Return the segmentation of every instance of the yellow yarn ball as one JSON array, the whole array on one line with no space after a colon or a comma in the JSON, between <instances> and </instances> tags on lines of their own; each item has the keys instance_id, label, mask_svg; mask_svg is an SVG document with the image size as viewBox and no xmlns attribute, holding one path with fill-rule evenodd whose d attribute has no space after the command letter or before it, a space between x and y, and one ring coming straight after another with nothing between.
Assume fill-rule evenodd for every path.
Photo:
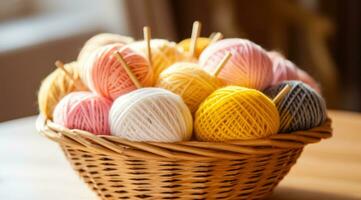
<instances>
[{"instance_id":1,"label":"yellow yarn ball","mask_svg":"<svg viewBox=\"0 0 361 200\"><path fill-rule=\"evenodd\" d=\"M86 59L92 52L100 47L110 44L119 43L123 44L127 44L133 42L134 40L133 38L116 34L108 33L101 33L92 37L86 41L79 54L77 60L83 63Z\"/></svg>"},{"instance_id":2,"label":"yellow yarn ball","mask_svg":"<svg viewBox=\"0 0 361 200\"><path fill-rule=\"evenodd\" d=\"M74 82L60 69L56 69L43 80L38 93L38 102L39 110L41 115L48 119L52 119L53 110L59 101L67 94L74 91L79 90L75 86ZM65 69L74 77L74 80L78 80L77 83L81 83L78 71L78 62L72 62L71 63L64 65ZM86 88L82 83L80 90L86 90Z\"/></svg>"},{"instance_id":3,"label":"yellow yarn ball","mask_svg":"<svg viewBox=\"0 0 361 200\"><path fill-rule=\"evenodd\" d=\"M215 77L211 75L205 71L196 64L187 62L182 62L174 64L161 73L157 81L156 86L169 90L181 96L193 114L196 111L200 103L208 96L214 91L218 88L222 86L222 82Z\"/></svg>"},{"instance_id":4,"label":"yellow yarn ball","mask_svg":"<svg viewBox=\"0 0 361 200\"><path fill-rule=\"evenodd\" d=\"M200 37L198 38L197 39L197 43L195 53L195 57L198 58L205 48L208 47L211 41L211 39L204 37ZM183 40L176 45L185 52L188 52L190 47L191 41L191 39L190 38Z\"/></svg>"},{"instance_id":5,"label":"yellow yarn ball","mask_svg":"<svg viewBox=\"0 0 361 200\"><path fill-rule=\"evenodd\" d=\"M169 40L159 39L152 39L150 43L152 54L152 60L153 74L155 78L158 78L160 73L171 65L176 62L184 59L185 58L185 54L176 47L176 43L168 41ZM128 45L131 49L137 52L143 54L141 55L146 56L146 42L144 41L138 41Z\"/></svg>"},{"instance_id":6,"label":"yellow yarn ball","mask_svg":"<svg viewBox=\"0 0 361 200\"><path fill-rule=\"evenodd\" d=\"M274 103L260 91L237 86L228 86L217 90L210 95L200 106L195 115L195 133L198 140L205 141L219 142L233 140L242 140L262 138L277 133L280 123L279 114Z\"/></svg>"}]
</instances>

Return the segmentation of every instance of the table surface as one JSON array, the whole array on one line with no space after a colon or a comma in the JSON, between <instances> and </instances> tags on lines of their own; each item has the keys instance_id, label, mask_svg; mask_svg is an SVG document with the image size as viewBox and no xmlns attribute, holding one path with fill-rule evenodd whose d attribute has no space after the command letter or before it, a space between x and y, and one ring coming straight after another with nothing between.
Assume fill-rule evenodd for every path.
<instances>
[{"instance_id":1,"label":"table surface","mask_svg":"<svg viewBox=\"0 0 361 200\"><path fill-rule=\"evenodd\" d=\"M98 199L78 177L67 162L58 145L39 135L35 129L35 116L6 122L0 123L0 199L9 200L32 199L41 200L56 199L67 200ZM302 200L324 199L333 200L352 200L361 199L361 145L357 143L361 141L361 114L341 111L330 111L329 115L333 120L334 134L333 138L325 140L318 144L307 146L301 157L291 171L275 190L268 200L283 200L287 199Z\"/></svg>"}]
</instances>

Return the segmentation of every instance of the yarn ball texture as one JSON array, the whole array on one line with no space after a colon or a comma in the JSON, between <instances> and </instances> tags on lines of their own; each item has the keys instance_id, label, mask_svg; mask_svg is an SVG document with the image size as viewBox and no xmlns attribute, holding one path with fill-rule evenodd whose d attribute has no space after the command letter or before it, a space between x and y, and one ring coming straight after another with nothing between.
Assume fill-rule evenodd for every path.
<instances>
[{"instance_id":1,"label":"yarn ball texture","mask_svg":"<svg viewBox=\"0 0 361 200\"><path fill-rule=\"evenodd\" d=\"M289 80L298 80L303 82L307 84L320 93L322 91L317 83L308 73L303 70L299 68L292 62L288 60L281 54L277 52L273 51L270 52L268 52L268 54L271 59L273 63L273 72L274 76L273 80L272 85L276 85L284 81Z\"/></svg>"},{"instance_id":2,"label":"yarn ball texture","mask_svg":"<svg viewBox=\"0 0 361 200\"><path fill-rule=\"evenodd\" d=\"M222 81L211 75L205 71L198 65L194 63L184 62L176 63L161 73L156 85L158 87L164 88L173 92L181 96L193 114L196 111L202 101L214 91L218 88L222 86Z\"/></svg>"},{"instance_id":3,"label":"yarn ball texture","mask_svg":"<svg viewBox=\"0 0 361 200\"><path fill-rule=\"evenodd\" d=\"M276 105L280 115L280 132L286 133L295 131L300 130L306 130L311 128L316 127L324 123L327 117L326 112L326 105L324 99L314 90L306 84L300 81L285 81L275 86L273 86L265 90L264 93L271 98L274 98L283 87L287 84L291 86L291 90Z\"/></svg>"},{"instance_id":4,"label":"yarn ball texture","mask_svg":"<svg viewBox=\"0 0 361 200\"><path fill-rule=\"evenodd\" d=\"M199 58L200 54L202 53L204 49L210 45L211 39L204 37L199 37L198 39L197 37L197 42L195 52L195 57L198 58ZM189 52L190 51L191 39L192 38L188 38L183 40L177 44L178 48L185 52Z\"/></svg>"},{"instance_id":5,"label":"yarn ball texture","mask_svg":"<svg viewBox=\"0 0 361 200\"><path fill-rule=\"evenodd\" d=\"M133 141L174 142L189 140L191 138L193 122L191 113L181 97L167 90L160 88L142 88L131 92L116 99L111 107L109 119L110 121L110 126L112 135L119 136L127 139Z\"/></svg>"},{"instance_id":6,"label":"yarn ball texture","mask_svg":"<svg viewBox=\"0 0 361 200\"><path fill-rule=\"evenodd\" d=\"M65 96L59 103L55 108L54 113L54 122L70 129L78 129L88 131L94 134L99 135L110 135L109 121L108 120L109 112L112 102L106 98L102 97L90 92L72 92Z\"/></svg>"},{"instance_id":7,"label":"yarn ball texture","mask_svg":"<svg viewBox=\"0 0 361 200\"><path fill-rule=\"evenodd\" d=\"M111 44L97 49L87 60L82 70L81 76L84 82L88 86L90 90L100 95L113 100L117 97L136 89L137 87L128 75L123 65L116 57L113 53L119 52L125 62L141 84L143 86L152 86L154 83L152 70L146 58L123 45L119 44Z\"/></svg>"},{"instance_id":8,"label":"yarn ball texture","mask_svg":"<svg viewBox=\"0 0 361 200\"><path fill-rule=\"evenodd\" d=\"M38 101L39 111L41 115L47 119L52 119L53 115L53 111L55 107L62 98L69 93L74 91L81 90L87 90L85 85L81 82L78 71L78 62L72 62L64 65L65 68L69 73L81 86L80 88L75 87L73 80L68 77L64 72L64 71L60 69L56 69L51 73L42 81L38 94Z\"/></svg>"},{"instance_id":9,"label":"yarn ball texture","mask_svg":"<svg viewBox=\"0 0 361 200\"><path fill-rule=\"evenodd\" d=\"M276 107L272 100L259 91L238 86L228 86L215 91L208 97L203 102L198 109L195 115L195 134L198 140L203 141L220 142L232 140L243 140L263 138L271 135L277 133L279 126L279 115Z\"/></svg>"},{"instance_id":10,"label":"yarn ball texture","mask_svg":"<svg viewBox=\"0 0 361 200\"><path fill-rule=\"evenodd\" d=\"M78 57L78 61L83 62L81 61L85 61L88 56L94 51L100 47L111 44L119 43L122 44L127 44L133 42L134 40L133 38L116 34L108 33L101 33L94 36L87 40L79 53Z\"/></svg>"},{"instance_id":11,"label":"yarn ball texture","mask_svg":"<svg viewBox=\"0 0 361 200\"><path fill-rule=\"evenodd\" d=\"M232 39L223 39L207 47L202 53L199 60L201 66L210 73L214 71L218 64L229 51L233 55L223 68L218 77L230 85L236 85L261 90L271 85L273 78L273 71L272 62L264 49L258 45L246 39L230 38Z\"/></svg>"},{"instance_id":12,"label":"yarn ball texture","mask_svg":"<svg viewBox=\"0 0 361 200\"><path fill-rule=\"evenodd\" d=\"M176 43L168 41L169 40L159 39L152 39L150 43L152 54L152 67L155 80L156 79L157 79L160 73L164 70L170 66L175 62L183 60L185 56L185 54L177 48ZM146 52L147 50L145 41L139 41L126 45L133 50L139 53L141 53L145 58L146 56Z\"/></svg>"},{"instance_id":13,"label":"yarn ball texture","mask_svg":"<svg viewBox=\"0 0 361 200\"><path fill-rule=\"evenodd\" d=\"M288 80L298 80L298 75L297 73L298 69L295 64L288 60L283 57L280 53L276 52L268 52L268 54L272 61L273 65L273 75L274 73L272 84L274 85L278 84L283 81Z\"/></svg>"}]
</instances>

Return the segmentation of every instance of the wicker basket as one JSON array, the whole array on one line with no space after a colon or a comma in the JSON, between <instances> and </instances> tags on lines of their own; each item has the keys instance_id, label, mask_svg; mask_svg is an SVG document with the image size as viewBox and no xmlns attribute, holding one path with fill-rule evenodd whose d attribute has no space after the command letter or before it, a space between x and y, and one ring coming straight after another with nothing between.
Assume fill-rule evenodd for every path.
<instances>
[{"instance_id":1,"label":"wicker basket","mask_svg":"<svg viewBox=\"0 0 361 200\"><path fill-rule=\"evenodd\" d=\"M38 123L38 128L43 135L60 144L61 147L72 166L89 186L96 192L101 199L260 199L268 196L296 162L306 144L318 142L322 139L331 137L331 122L329 118L322 126L305 131L298 131L291 134L277 134L265 139L241 141L235 141L224 143L215 143L191 141L178 143L132 142L113 136L96 136L88 132L77 130L70 130L48 121L43 120Z\"/></svg>"}]
</instances>

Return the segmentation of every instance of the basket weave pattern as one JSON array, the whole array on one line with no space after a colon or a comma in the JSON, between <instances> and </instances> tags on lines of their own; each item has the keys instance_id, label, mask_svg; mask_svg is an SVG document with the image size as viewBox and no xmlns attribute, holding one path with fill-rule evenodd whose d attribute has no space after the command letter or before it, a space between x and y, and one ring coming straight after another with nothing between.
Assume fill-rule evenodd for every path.
<instances>
[{"instance_id":1,"label":"basket weave pattern","mask_svg":"<svg viewBox=\"0 0 361 200\"><path fill-rule=\"evenodd\" d=\"M277 134L265 139L241 141L233 141L225 143L217 143L190 141L177 143L133 142L112 136L96 136L88 132L77 130L70 130L55 124L50 121L44 122L40 129L41 133L60 145L72 166L89 186L97 193L100 198L109 200L118 199L261 199L269 195L296 162L306 144L318 142L322 139L331 137L331 121L327 120L322 126L305 131L298 131L291 134Z\"/></svg>"}]
</instances>

